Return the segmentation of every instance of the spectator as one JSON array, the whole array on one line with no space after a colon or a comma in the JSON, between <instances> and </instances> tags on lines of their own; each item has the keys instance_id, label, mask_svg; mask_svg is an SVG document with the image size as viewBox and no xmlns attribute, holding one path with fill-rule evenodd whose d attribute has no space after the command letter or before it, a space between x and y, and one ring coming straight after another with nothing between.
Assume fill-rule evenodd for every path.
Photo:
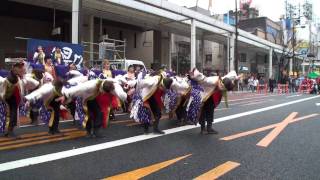
<instances>
[{"instance_id":1,"label":"spectator","mask_svg":"<svg viewBox=\"0 0 320 180\"><path fill-rule=\"evenodd\" d=\"M245 86L248 91L249 87L248 89L248 83L249 77L247 76L245 76L244 81Z\"/></svg>"},{"instance_id":2,"label":"spectator","mask_svg":"<svg viewBox=\"0 0 320 180\"><path fill-rule=\"evenodd\" d=\"M124 91L126 92L128 96L127 97L127 102L125 102L122 104L122 108L124 113L129 112L131 110L130 106L131 100L132 102L132 97L134 93L135 89L131 87L130 87L127 85L124 86ZM128 68L128 72L124 76L126 79L128 81L136 79L134 68L133 64L132 66L131 64Z\"/></svg>"},{"instance_id":3,"label":"spectator","mask_svg":"<svg viewBox=\"0 0 320 180\"><path fill-rule=\"evenodd\" d=\"M264 79L262 78L264 77L260 77L259 81L259 85L264 85L265 83Z\"/></svg>"},{"instance_id":4,"label":"spectator","mask_svg":"<svg viewBox=\"0 0 320 180\"><path fill-rule=\"evenodd\" d=\"M138 77L139 72L140 74L141 69L140 65L136 65L135 68L135 77Z\"/></svg>"},{"instance_id":5,"label":"spectator","mask_svg":"<svg viewBox=\"0 0 320 180\"><path fill-rule=\"evenodd\" d=\"M275 84L276 84L276 81L273 76L269 79L269 89L270 93L273 93Z\"/></svg>"},{"instance_id":6,"label":"spectator","mask_svg":"<svg viewBox=\"0 0 320 180\"><path fill-rule=\"evenodd\" d=\"M255 77L253 82L254 90L255 92L257 89L257 87L259 83L259 80Z\"/></svg>"},{"instance_id":7,"label":"spectator","mask_svg":"<svg viewBox=\"0 0 320 180\"><path fill-rule=\"evenodd\" d=\"M258 83L259 89L263 90L264 88L265 82L263 77L260 77L259 80L259 85Z\"/></svg>"},{"instance_id":8,"label":"spectator","mask_svg":"<svg viewBox=\"0 0 320 180\"><path fill-rule=\"evenodd\" d=\"M288 79L288 86L290 93L293 92L292 85L293 87L292 83L293 84L292 82L293 80L292 76L289 76Z\"/></svg>"},{"instance_id":9,"label":"spectator","mask_svg":"<svg viewBox=\"0 0 320 180\"><path fill-rule=\"evenodd\" d=\"M105 59L104 63L103 64L103 72L102 73L105 78L109 77L112 78L112 72L110 68L110 63L108 59Z\"/></svg>"},{"instance_id":10,"label":"spectator","mask_svg":"<svg viewBox=\"0 0 320 180\"><path fill-rule=\"evenodd\" d=\"M45 54L43 50L42 46L38 46L37 50L34 54L33 59L34 63L39 64L45 65Z\"/></svg>"},{"instance_id":11,"label":"spectator","mask_svg":"<svg viewBox=\"0 0 320 180\"><path fill-rule=\"evenodd\" d=\"M243 72L240 76L239 85L241 91L243 91L244 85L245 87L244 79L244 75Z\"/></svg>"},{"instance_id":12,"label":"spectator","mask_svg":"<svg viewBox=\"0 0 320 180\"><path fill-rule=\"evenodd\" d=\"M55 69L53 64L51 58L47 57L45 60L45 66L44 64L45 70L45 72L49 73L54 79L56 78Z\"/></svg>"},{"instance_id":13,"label":"spectator","mask_svg":"<svg viewBox=\"0 0 320 180\"><path fill-rule=\"evenodd\" d=\"M296 92L298 92L300 86L302 81L300 80L302 79L297 77L295 82Z\"/></svg>"},{"instance_id":14,"label":"spectator","mask_svg":"<svg viewBox=\"0 0 320 180\"><path fill-rule=\"evenodd\" d=\"M291 92L294 93L296 92L296 82L297 78L296 77L292 77L291 82Z\"/></svg>"},{"instance_id":15,"label":"spectator","mask_svg":"<svg viewBox=\"0 0 320 180\"><path fill-rule=\"evenodd\" d=\"M251 76L248 81L249 88L253 93L254 91L254 78L255 77Z\"/></svg>"},{"instance_id":16,"label":"spectator","mask_svg":"<svg viewBox=\"0 0 320 180\"><path fill-rule=\"evenodd\" d=\"M131 64L128 68L127 74L125 76L126 79L129 80L134 80L136 78L134 66L132 65Z\"/></svg>"},{"instance_id":17,"label":"spectator","mask_svg":"<svg viewBox=\"0 0 320 180\"><path fill-rule=\"evenodd\" d=\"M63 64L62 55L61 49L58 47L56 47L54 53L52 55L52 59L53 57L54 63L55 65L59 65Z\"/></svg>"}]
</instances>

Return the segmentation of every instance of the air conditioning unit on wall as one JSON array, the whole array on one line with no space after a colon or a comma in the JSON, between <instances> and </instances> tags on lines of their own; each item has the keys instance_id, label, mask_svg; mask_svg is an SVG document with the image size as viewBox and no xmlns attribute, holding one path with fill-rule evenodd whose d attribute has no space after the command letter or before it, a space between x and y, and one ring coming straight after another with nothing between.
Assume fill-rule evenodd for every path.
<instances>
[{"instance_id":1,"label":"air conditioning unit on wall","mask_svg":"<svg viewBox=\"0 0 320 180\"><path fill-rule=\"evenodd\" d=\"M58 28L54 28L51 33L53 37L55 35L60 35L61 33L61 27L56 27Z\"/></svg>"}]
</instances>

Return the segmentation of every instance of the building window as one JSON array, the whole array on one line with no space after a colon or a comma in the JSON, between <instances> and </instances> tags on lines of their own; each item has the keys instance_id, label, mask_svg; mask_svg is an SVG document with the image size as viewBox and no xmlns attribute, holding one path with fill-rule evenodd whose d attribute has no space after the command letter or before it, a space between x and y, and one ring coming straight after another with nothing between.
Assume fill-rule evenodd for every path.
<instances>
[{"instance_id":1,"label":"building window","mask_svg":"<svg viewBox=\"0 0 320 180\"><path fill-rule=\"evenodd\" d=\"M134 33L134 48L137 48L137 35L138 34Z\"/></svg>"},{"instance_id":2,"label":"building window","mask_svg":"<svg viewBox=\"0 0 320 180\"><path fill-rule=\"evenodd\" d=\"M212 60L212 54L207 54L206 57L206 63L210 62L211 64Z\"/></svg>"},{"instance_id":3,"label":"building window","mask_svg":"<svg viewBox=\"0 0 320 180\"><path fill-rule=\"evenodd\" d=\"M245 53L241 53L240 56L240 62L246 62L247 57Z\"/></svg>"},{"instance_id":4,"label":"building window","mask_svg":"<svg viewBox=\"0 0 320 180\"><path fill-rule=\"evenodd\" d=\"M107 33L107 32L106 28L103 28L103 35L106 35Z\"/></svg>"},{"instance_id":5,"label":"building window","mask_svg":"<svg viewBox=\"0 0 320 180\"><path fill-rule=\"evenodd\" d=\"M183 43L179 43L178 46L179 49L178 50L179 53L184 56L188 56L190 53L190 45L188 44Z\"/></svg>"},{"instance_id":6,"label":"building window","mask_svg":"<svg viewBox=\"0 0 320 180\"><path fill-rule=\"evenodd\" d=\"M123 32L121 30L119 33L119 39L122 40L123 40Z\"/></svg>"}]
</instances>

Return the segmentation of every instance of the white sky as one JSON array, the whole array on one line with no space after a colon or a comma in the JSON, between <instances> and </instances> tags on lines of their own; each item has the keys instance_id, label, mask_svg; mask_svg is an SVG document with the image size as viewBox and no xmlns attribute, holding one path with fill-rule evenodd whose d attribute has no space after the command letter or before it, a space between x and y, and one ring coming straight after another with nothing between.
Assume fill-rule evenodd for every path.
<instances>
[{"instance_id":1,"label":"white sky","mask_svg":"<svg viewBox=\"0 0 320 180\"><path fill-rule=\"evenodd\" d=\"M285 0L252 0L251 8L252 7L256 7L260 12L260 16L266 16L275 21L278 21L282 14L285 14ZM235 0L212 0L212 12L215 14L222 14L228 12L228 10L234 10L235 8ZM196 5L196 0L169 0L170 2L183 6L191 7ZM204 9L208 9L209 0L198 0L198 6L204 8ZM308 0L314 4L314 12L318 13L317 12L317 10L320 10L320 0ZM299 2L302 4L306 1L304 0L288 0L288 2L293 2L291 3L298 4ZM242 0L238 0L238 4L240 1Z\"/></svg>"},{"instance_id":2,"label":"white sky","mask_svg":"<svg viewBox=\"0 0 320 180\"><path fill-rule=\"evenodd\" d=\"M259 10L260 16L265 16L275 21L279 21L281 16L285 14L285 0L252 0L252 2L251 7L255 7ZM234 10L235 8L235 0L212 0L212 9L211 9L214 14L223 14L229 11L230 10ZM191 7L196 5L196 0L167 0L170 2L177 4L181 6ZM320 0L309 0L309 2L313 3L313 10L315 14L316 14L319 19L320 15ZM204 9L208 9L209 1L210 0L198 0L198 6L204 8ZM304 39L308 39L308 30L307 28L305 29L300 31L299 36ZM298 4L301 3L301 7L305 0L289 0L287 1L294 4ZM238 4L240 1L242 0L238 0ZM320 22L318 18L318 22Z\"/></svg>"}]
</instances>

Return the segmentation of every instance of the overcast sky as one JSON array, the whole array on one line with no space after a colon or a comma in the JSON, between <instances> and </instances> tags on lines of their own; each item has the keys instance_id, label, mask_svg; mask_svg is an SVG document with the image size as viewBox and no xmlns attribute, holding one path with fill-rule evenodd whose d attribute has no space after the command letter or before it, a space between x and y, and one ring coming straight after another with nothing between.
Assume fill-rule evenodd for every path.
<instances>
[{"instance_id":1,"label":"overcast sky","mask_svg":"<svg viewBox=\"0 0 320 180\"><path fill-rule=\"evenodd\" d=\"M252 2L251 7L255 7L259 10L260 16L265 16L275 21L279 21L281 16L285 14L285 0L252 0ZM212 5L211 12L214 14L223 14L229 11L230 10L234 10L235 8L235 0L212 0ZM192 7L196 5L196 0L167 0L173 3L177 4L181 6ZM313 3L313 7L314 13L318 16L316 17L320 17L320 0L309 0L309 2ZM308 39L309 35L309 31L308 28L304 28L306 29L300 29L298 32L298 36L302 39ZM198 0L198 6L204 8L204 9L208 9L209 1L210 0ZM287 1L291 3L297 5L300 3L302 7L302 4L307 0L289 0ZM320 23L319 19L318 19L317 23ZM238 4L240 1L242 0L238 0Z\"/></svg>"},{"instance_id":2,"label":"overcast sky","mask_svg":"<svg viewBox=\"0 0 320 180\"><path fill-rule=\"evenodd\" d=\"M285 5L284 0L252 0L252 4L251 7L256 7L260 12L260 16L266 16L275 21L278 21L281 16L281 15L285 14ZM235 1L233 0L212 0L212 12L215 14L222 14L228 12L228 10L236 8L235 7ZM184 6L191 7L196 5L196 0L169 0L169 1L179 5ZM208 9L209 0L198 0L198 6L203 8ZM314 5L315 12L317 12L316 9L320 10L320 0L310 0ZM299 1L302 4L306 1L304 0L288 0L288 1L298 5ZM242 0L238 0L239 3Z\"/></svg>"}]
</instances>

